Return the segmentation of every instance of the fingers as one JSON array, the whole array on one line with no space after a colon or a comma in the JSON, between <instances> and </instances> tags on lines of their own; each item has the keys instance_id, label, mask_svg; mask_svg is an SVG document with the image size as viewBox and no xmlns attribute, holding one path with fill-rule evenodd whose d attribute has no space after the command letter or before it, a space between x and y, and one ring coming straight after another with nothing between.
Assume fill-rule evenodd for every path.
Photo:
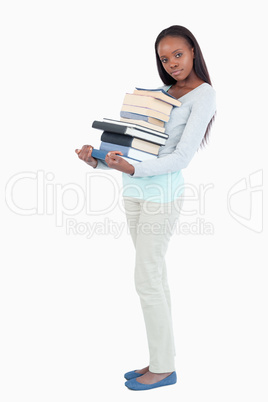
<instances>
[{"instance_id":1,"label":"fingers","mask_svg":"<svg viewBox=\"0 0 268 402\"><path fill-rule=\"evenodd\" d=\"M126 161L120 157L124 154L123 153L119 151L109 151L106 156L105 161L109 167L113 168L118 169L118 166L123 164Z\"/></svg>"},{"instance_id":2,"label":"fingers","mask_svg":"<svg viewBox=\"0 0 268 402\"><path fill-rule=\"evenodd\" d=\"M108 166L112 167L114 163L115 164L119 162L121 158L114 153L108 152L105 158L105 160L108 165Z\"/></svg>"},{"instance_id":3,"label":"fingers","mask_svg":"<svg viewBox=\"0 0 268 402\"><path fill-rule=\"evenodd\" d=\"M114 151L112 152L108 152L106 156L105 161L109 167L117 170L123 172L130 174L133 174L135 170L134 166L132 165L127 161L123 158L119 156L119 152L122 156L122 153L118 151Z\"/></svg>"},{"instance_id":4,"label":"fingers","mask_svg":"<svg viewBox=\"0 0 268 402\"><path fill-rule=\"evenodd\" d=\"M121 159L119 155L123 156L123 153L119 151L112 151L108 152L105 159L107 163L116 162L114 163L119 163Z\"/></svg>"},{"instance_id":5,"label":"fingers","mask_svg":"<svg viewBox=\"0 0 268 402\"><path fill-rule=\"evenodd\" d=\"M82 151L84 148L84 154L85 154L87 159L90 159L91 157L92 150L92 146L88 145L84 145L86 146L83 146Z\"/></svg>"},{"instance_id":6,"label":"fingers","mask_svg":"<svg viewBox=\"0 0 268 402\"><path fill-rule=\"evenodd\" d=\"M116 155L122 155L124 154L120 151L110 151L109 153L108 151L108 156L114 157L112 156Z\"/></svg>"},{"instance_id":7,"label":"fingers","mask_svg":"<svg viewBox=\"0 0 268 402\"><path fill-rule=\"evenodd\" d=\"M75 151L80 159L81 159L86 162L91 161L89 160L94 159L91 156L93 147L90 145L85 145L80 149L76 149Z\"/></svg>"}]
</instances>

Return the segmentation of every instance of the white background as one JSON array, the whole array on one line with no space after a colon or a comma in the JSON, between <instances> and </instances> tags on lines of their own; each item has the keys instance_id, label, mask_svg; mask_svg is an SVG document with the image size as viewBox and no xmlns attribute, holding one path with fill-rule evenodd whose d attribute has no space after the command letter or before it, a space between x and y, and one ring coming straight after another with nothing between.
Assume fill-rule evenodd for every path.
<instances>
[{"instance_id":1,"label":"white background","mask_svg":"<svg viewBox=\"0 0 268 402\"><path fill-rule=\"evenodd\" d=\"M264 221L265 189L267 158L267 90L266 7L262 1L227 1L220 3L207 0L186 2L124 1L10 1L1 1L0 17L1 57L1 205L1 333L1 382L0 393L2 402L35 401L103 401L111 397L126 401L141 400L198 401L252 401L267 402L267 336L267 226ZM143 393L130 392L124 385L123 372L147 366L148 356L143 318L133 282L134 252L119 203L108 213L92 214L79 204L85 202L94 210L111 206L116 196L110 181L121 184L121 173L109 173L111 179L101 179L76 157L74 150L84 144L97 144L99 138L91 129L92 120L104 117L118 118L124 94L133 90L135 86L151 88L161 85L155 65L154 41L160 31L173 24L184 25L192 31L201 46L217 95L217 119L212 131L210 145L196 155L184 174L186 182L199 193L201 186L211 185L205 196L205 210L200 210L201 199L190 201L194 215L180 218L190 226L190 233L177 233L172 239L167 257L172 298L177 354L178 385ZM202 219L213 228L213 234L196 233L194 223ZM123 226L123 231L117 239L109 228L105 230L105 223ZM96 225L90 238L82 232L84 224ZM76 225L77 232L68 231L68 222Z\"/></svg>"}]
</instances>

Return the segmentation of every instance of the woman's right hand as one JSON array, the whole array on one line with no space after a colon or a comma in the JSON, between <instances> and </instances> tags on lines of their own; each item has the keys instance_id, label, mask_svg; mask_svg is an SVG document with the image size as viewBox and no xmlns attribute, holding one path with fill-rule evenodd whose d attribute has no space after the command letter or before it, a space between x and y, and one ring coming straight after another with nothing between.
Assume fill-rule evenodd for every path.
<instances>
[{"instance_id":1,"label":"woman's right hand","mask_svg":"<svg viewBox=\"0 0 268 402\"><path fill-rule=\"evenodd\" d=\"M97 159L96 159L91 156L93 147L90 145L85 145L80 149L76 149L75 151L80 159L87 163L89 165L95 168L97 167L98 163Z\"/></svg>"}]
</instances>

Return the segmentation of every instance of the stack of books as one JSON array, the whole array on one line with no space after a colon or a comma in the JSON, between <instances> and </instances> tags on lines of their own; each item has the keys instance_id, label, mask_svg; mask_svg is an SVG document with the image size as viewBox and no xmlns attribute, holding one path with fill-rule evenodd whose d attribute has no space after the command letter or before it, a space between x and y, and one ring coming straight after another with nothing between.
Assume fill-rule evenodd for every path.
<instances>
[{"instance_id":1,"label":"stack of books","mask_svg":"<svg viewBox=\"0 0 268 402\"><path fill-rule=\"evenodd\" d=\"M105 118L101 121L94 121L92 127L96 129L102 130L100 150L93 148L92 156L98 159L105 159L106 154L110 151L121 151L123 156L119 155L131 163L131 160L140 161L156 159L159 152L160 146L164 145L169 136L165 131L165 125L169 120L173 107L179 107L181 103L162 89L152 90L136 88L132 94L126 94L123 103L120 113L120 120L114 120Z\"/></svg>"}]
</instances>

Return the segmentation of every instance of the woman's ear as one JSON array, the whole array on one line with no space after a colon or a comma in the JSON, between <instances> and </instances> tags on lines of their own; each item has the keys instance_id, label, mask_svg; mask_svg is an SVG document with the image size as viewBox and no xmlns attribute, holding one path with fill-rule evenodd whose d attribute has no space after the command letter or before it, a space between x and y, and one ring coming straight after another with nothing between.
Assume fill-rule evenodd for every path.
<instances>
[{"instance_id":1,"label":"woman's ear","mask_svg":"<svg viewBox=\"0 0 268 402\"><path fill-rule=\"evenodd\" d=\"M193 59L195 59L195 55L194 46L192 49L192 53Z\"/></svg>"}]
</instances>

